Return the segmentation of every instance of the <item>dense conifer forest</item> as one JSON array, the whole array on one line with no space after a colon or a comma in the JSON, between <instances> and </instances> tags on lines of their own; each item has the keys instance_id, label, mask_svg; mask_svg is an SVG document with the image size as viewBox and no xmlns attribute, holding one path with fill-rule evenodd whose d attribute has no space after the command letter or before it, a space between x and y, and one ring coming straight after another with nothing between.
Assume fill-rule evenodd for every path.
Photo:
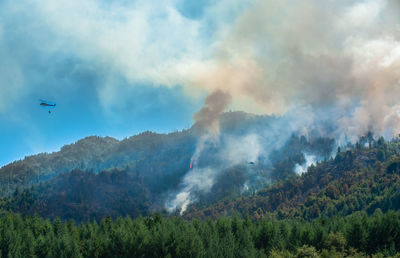
<instances>
[{"instance_id":1,"label":"dense conifer forest","mask_svg":"<svg viewBox=\"0 0 400 258\"><path fill-rule=\"evenodd\" d=\"M198 220L186 221L179 217L171 218L164 218L159 214L134 219L120 217L114 220L107 216L99 223L93 221L77 225L75 222L56 219L52 221L35 217L24 217L10 213L3 213L0 218L0 248L2 257L58 257L62 258L83 257L243 257L360 257L364 256L381 257L398 257L400 253L400 212L388 212L384 214L378 209L370 217L362 211L345 217L319 218L310 222L295 219L279 220L265 218L253 221L246 217L242 219L234 217L202 221Z\"/></svg>"}]
</instances>

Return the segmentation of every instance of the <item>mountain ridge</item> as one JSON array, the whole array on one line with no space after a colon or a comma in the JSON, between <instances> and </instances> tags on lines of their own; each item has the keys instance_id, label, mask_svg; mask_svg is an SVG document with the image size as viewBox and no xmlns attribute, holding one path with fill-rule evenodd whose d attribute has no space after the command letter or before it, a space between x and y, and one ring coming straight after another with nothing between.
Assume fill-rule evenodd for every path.
<instances>
[{"instance_id":1,"label":"mountain ridge","mask_svg":"<svg viewBox=\"0 0 400 258\"><path fill-rule=\"evenodd\" d=\"M126 185L120 189L115 189L113 181L103 181L102 175L109 173L116 177L125 175L127 180L143 188L143 192L149 192L148 196L137 204L148 202L140 213L142 214L163 209L183 191L190 194L191 202L212 203L226 197L233 198L250 194L276 181L293 175L295 165L305 163L304 152L310 152L325 158L329 157L333 144L332 139L316 138L311 141L293 134L288 135L283 145L270 145L277 135L269 132L276 122L281 123L280 118L254 115L241 112L231 112L222 115L220 121L220 134L218 144L212 143L206 145L193 169L188 166L201 136L195 125L190 129L166 134L159 134L147 131L120 141L110 137L87 137L64 147L58 152L47 154L39 154L11 164L7 167L0 169L0 182L2 186L2 195L7 209L16 209L14 196L27 195L18 200L39 208L22 209L23 212L43 211L41 202L52 200L54 195L64 202L52 202L54 206L63 205L67 207L75 203L74 198L64 198L63 193L81 192L80 187L99 184L113 190L109 192L111 199L117 201L121 193L134 200L138 200L139 193L131 191ZM98 218L107 213L102 211L105 204L97 199L90 199L90 195L80 198L82 207L93 211L94 217ZM55 187L63 182L68 186L75 176L77 170L89 182L71 184L72 191ZM187 186L188 183L207 181L204 177L208 173L210 184L204 189L197 185ZM76 218L78 221L93 216L83 212L83 216ZM34 188L40 184L49 185L39 191ZM260 150L250 157L246 151L254 152L253 147ZM35 204L34 198L40 199ZM95 207L89 202L96 202ZM47 212L40 213L45 217ZM242 143L237 146L236 141Z\"/></svg>"}]
</instances>

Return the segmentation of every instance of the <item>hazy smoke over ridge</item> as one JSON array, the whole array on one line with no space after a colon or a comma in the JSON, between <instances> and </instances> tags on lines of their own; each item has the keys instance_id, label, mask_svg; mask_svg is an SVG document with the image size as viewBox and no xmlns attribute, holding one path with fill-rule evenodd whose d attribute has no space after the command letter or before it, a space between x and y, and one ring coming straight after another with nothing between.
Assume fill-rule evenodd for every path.
<instances>
[{"instance_id":1,"label":"hazy smoke over ridge","mask_svg":"<svg viewBox=\"0 0 400 258\"><path fill-rule=\"evenodd\" d=\"M310 106L312 111L326 117L325 123L330 123L330 135L337 138L345 136L356 137L370 130L389 137L400 131L400 11L399 1L316 1L312 0L300 1L285 1L256 1L238 17L234 26L222 35L216 44L215 59L195 64L192 75L195 84L207 89L220 89L232 95L234 103L246 99L256 101L262 113L283 114L299 106Z\"/></svg>"}]
</instances>

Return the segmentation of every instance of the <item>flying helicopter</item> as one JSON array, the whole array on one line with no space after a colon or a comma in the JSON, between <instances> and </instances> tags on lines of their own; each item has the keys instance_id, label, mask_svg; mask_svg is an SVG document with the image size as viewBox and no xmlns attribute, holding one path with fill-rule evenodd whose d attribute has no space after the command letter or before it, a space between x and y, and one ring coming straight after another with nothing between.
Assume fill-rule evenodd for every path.
<instances>
[{"instance_id":1,"label":"flying helicopter","mask_svg":"<svg viewBox=\"0 0 400 258\"><path fill-rule=\"evenodd\" d=\"M50 114L52 109L54 109L56 107L56 103L54 102L44 100L40 99L39 102L40 102L40 106L46 109L48 109L48 113Z\"/></svg>"}]
</instances>

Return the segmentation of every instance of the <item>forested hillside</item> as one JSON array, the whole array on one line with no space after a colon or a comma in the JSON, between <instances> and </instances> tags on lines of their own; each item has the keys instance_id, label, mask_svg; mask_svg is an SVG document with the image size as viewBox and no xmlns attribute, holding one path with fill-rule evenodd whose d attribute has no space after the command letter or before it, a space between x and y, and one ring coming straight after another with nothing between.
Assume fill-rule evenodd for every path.
<instances>
[{"instance_id":1,"label":"forested hillside","mask_svg":"<svg viewBox=\"0 0 400 258\"><path fill-rule=\"evenodd\" d=\"M128 174L127 171L109 171L96 174L92 172L84 172L77 170L67 173L63 173L47 182L36 185L26 189L17 188L13 195L2 199L0 205L3 210L9 210L27 215L32 215L37 214L41 216L53 219L57 217L64 219L73 219L77 222L96 219L98 221L108 215L114 218L118 216L128 216L135 217L146 214L150 211L151 199L150 193L143 183L140 178Z\"/></svg>"},{"instance_id":2,"label":"forested hillside","mask_svg":"<svg viewBox=\"0 0 400 258\"><path fill-rule=\"evenodd\" d=\"M8 164L0 169L0 194L5 195L13 192L17 186L21 187L45 181L63 172L69 172L76 169L98 173L105 170L129 167L136 170L144 176L150 178L167 175L175 175L179 177L188 170L190 158L194 151L198 138L197 125L195 124L191 129L167 134L161 134L150 132L144 132L119 141L110 137L91 136L80 140L75 143L62 147L60 151L52 153L43 153L26 157L25 159ZM266 116L257 116L241 112L231 112L223 115L220 120L222 135L239 135L251 132L259 132L266 129L270 121L277 118Z\"/></svg>"},{"instance_id":3,"label":"forested hillside","mask_svg":"<svg viewBox=\"0 0 400 258\"><path fill-rule=\"evenodd\" d=\"M344 216L357 211L364 211L371 215L377 208L384 211L400 209L400 138L387 142L382 138L375 140L364 137L355 146L349 145L344 151L339 148L335 157L311 166L306 173L300 176L294 176L281 181L250 196L234 199L227 198L210 206L200 204L191 207L185 214L185 218L206 218L238 213L243 214L248 214L253 218L271 217L284 218L298 218L311 219L323 216L329 217L339 215Z\"/></svg>"},{"instance_id":4,"label":"forested hillside","mask_svg":"<svg viewBox=\"0 0 400 258\"><path fill-rule=\"evenodd\" d=\"M92 171L74 170L70 172L62 173L52 178L25 188L19 186L13 194L0 199L0 208L24 214L38 214L44 217L53 218L58 217L80 221L84 221L88 219L95 219L99 220L106 215L110 215L114 218L119 215L129 215L134 217L165 209L165 204L170 190L178 187L183 175L188 169L182 170L182 173L162 174L152 177L141 172L136 168L128 167L118 169L113 169L96 173ZM222 170L217 178L210 192L199 194L199 202L211 204L225 198L236 198L254 193L255 189L248 189L244 191L243 185L250 180L260 179L263 172L265 177L272 174L271 180L279 180L282 176L273 176L278 170L274 167L265 166L258 164L246 164L233 166ZM293 175L293 167L297 162L301 162L304 158L301 153L302 149L310 145L302 138L292 137L288 144L299 149L296 151L292 150L293 156L275 161L280 172ZM254 171L258 171L254 177Z\"/></svg>"},{"instance_id":5,"label":"forested hillside","mask_svg":"<svg viewBox=\"0 0 400 258\"><path fill-rule=\"evenodd\" d=\"M252 219L269 218L299 218L309 220L320 217L345 216L357 211L364 211L368 214L372 214L378 209L384 212L400 209L400 142L398 138L386 143L383 137L375 140L364 137L358 143L337 149L336 157L312 165L304 175L293 174L294 160L304 158L302 156L280 160L274 168L276 174L287 173L286 178L276 176L272 185L257 191L243 191L242 184L248 181L246 171L257 164L248 164L232 167L222 172L208 194L199 195L199 201L191 206L182 216L187 219L199 218L204 219L232 215L248 216ZM126 167L98 173L78 170L61 174L47 181L24 189L19 187L12 195L0 199L1 209L26 214L38 214L44 217L53 218L58 217L80 221L91 219L100 220L109 214L112 218L128 215L134 217L162 210L167 215L164 206L169 187L179 185L179 178L172 175L159 176L156 180L146 180L145 176L133 168ZM289 146L301 146L301 142L307 143L304 138L292 137L281 151L288 153ZM290 151L297 153L294 147Z\"/></svg>"},{"instance_id":6,"label":"forested hillside","mask_svg":"<svg viewBox=\"0 0 400 258\"><path fill-rule=\"evenodd\" d=\"M204 204L212 204L224 198L236 198L254 193L276 181L282 180L295 174L294 166L307 163L304 153L311 153L322 159L330 157L334 141L330 139L316 137L308 140L303 136L289 135L279 138L280 142L272 145L270 140L276 140L280 131L274 132L273 127L278 123L282 123L279 118L253 115L241 112L232 112L223 114L220 120L220 139L218 145L210 144L205 147L193 169L190 169L190 161L200 137L196 123L190 130L166 134L159 134L147 132L119 141L109 137L88 137L73 144L62 147L59 152L48 154L38 154L10 164L0 169L0 182L2 194L0 204L3 209L10 210L24 214L39 214L46 217L73 218L78 221L89 219L100 219L108 214L115 218L118 214L135 216L161 210L167 207L167 203L183 188L186 177L206 169L213 172L213 176L209 191L192 190L196 200ZM245 149L239 152L232 139L237 139L243 143L240 147ZM256 155L247 155L247 151L251 152L253 147L257 149Z\"/></svg>"},{"instance_id":7,"label":"forested hillside","mask_svg":"<svg viewBox=\"0 0 400 258\"><path fill-rule=\"evenodd\" d=\"M190 159L194 152L200 136L197 123L190 129L167 134L161 134L150 132L145 132L119 141L110 137L101 137L93 136L82 139L73 144L62 147L60 151L48 154L44 153L26 157L25 159L8 164L0 169L0 195L12 194L17 187L24 187L45 181L64 172L69 172L75 169L97 173L107 170L129 168L142 176L150 185L154 178L174 177L180 180L189 170ZM284 136L278 136L282 132L275 129L276 124L283 123L281 118L248 114L243 112L229 112L222 115L220 119L220 146L210 146L200 157L198 167L212 166L219 167L230 157L232 149L231 143L232 139L256 136L257 144L268 150L258 157L256 170L268 178L276 176L282 178L293 173L292 165L304 162L303 151L309 152L322 157L330 157L333 144L332 139L324 139L317 136L312 141L308 141L304 138L291 137L291 132ZM166 190L155 185L151 190L161 192ZM242 160L234 163L248 164L248 160ZM233 159L239 160L243 158L236 155ZM222 168L230 168L228 164ZM272 146L271 142L276 142Z\"/></svg>"},{"instance_id":8,"label":"forested hillside","mask_svg":"<svg viewBox=\"0 0 400 258\"><path fill-rule=\"evenodd\" d=\"M45 181L63 172L69 172L76 169L98 172L110 169L130 167L136 168L145 175L154 176L160 173L179 173L180 170L187 167L187 163L190 158L190 154L194 147L194 139L190 130L165 135L150 132L146 132L120 141L110 137L105 138L94 136L88 137L73 144L62 147L60 151L49 154L40 154L27 157L23 160L14 162L1 168L0 171L0 181L3 195L14 191L17 186L28 186L36 183ZM174 158L174 162L168 162L172 154ZM158 164L154 167L152 164Z\"/></svg>"}]
</instances>

